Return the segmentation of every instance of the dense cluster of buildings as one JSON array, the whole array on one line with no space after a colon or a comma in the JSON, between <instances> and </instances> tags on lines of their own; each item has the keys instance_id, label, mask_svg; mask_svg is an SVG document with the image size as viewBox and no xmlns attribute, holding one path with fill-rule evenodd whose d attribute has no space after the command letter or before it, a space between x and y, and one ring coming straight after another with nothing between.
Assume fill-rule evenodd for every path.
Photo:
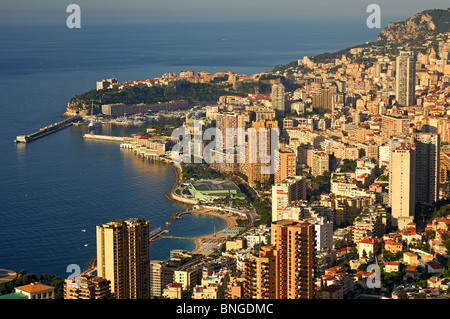
<instances>
[{"instance_id":1,"label":"dense cluster of buildings","mask_svg":"<svg viewBox=\"0 0 450 319\"><path fill-rule=\"evenodd\" d=\"M230 95L220 97L216 105L205 106L201 113L187 114L184 127L194 136L201 133L194 124L200 120L203 128L214 127L221 131L255 128L257 148L253 150L248 136L242 140L236 135L224 135L224 149L214 151L214 156L223 160L210 163L209 167L224 173L235 173L246 177L246 184L255 190L258 196L271 201L271 223L251 228L227 240L214 256L197 255L184 251L171 251L171 259L163 261L150 260L149 221L137 219L113 221L97 227L97 275L85 274L77 281L66 280L66 299L108 298L131 299L164 298L220 299L224 298L271 299L292 299L305 298L340 299L363 295L361 289L373 286L374 273L368 267L377 266L383 279L396 274L405 282L422 280L424 293L428 297L438 297L449 290L450 279L441 276L449 266L450 215L425 221L424 207L449 198L450 141L450 33L446 33L426 42L422 51L402 47L394 56L385 52L396 48L376 44L352 49L347 54L328 62L316 62L306 57L298 61L298 66L284 70L279 77L267 81L272 87L270 94L251 93L246 97ZM243 82L256 82L261 75L244 76L231 73L216 74L188 71L179 74L166 74L158 79L119 83L114 78L97 83L97 89L132 86L173 85L180 79L200 83L228 81L237 89ZM190 195L196 198L226 196L245 198L233 182L200 180L190 183ZM135 136L128 140L129 145L157 156L166 156L171 146L167 140ZM383 281L376 293L382 298L396 298L398 291L387 281ZM273 163L264 160L266 154L273 155L278 164L275 171L264 170ZM275 154L271 134L274 129L279 131ZM286 81L298 88L291 92L283 85ZM410 297L418 296L411 291Z\"/></svg>"}]
</instances>

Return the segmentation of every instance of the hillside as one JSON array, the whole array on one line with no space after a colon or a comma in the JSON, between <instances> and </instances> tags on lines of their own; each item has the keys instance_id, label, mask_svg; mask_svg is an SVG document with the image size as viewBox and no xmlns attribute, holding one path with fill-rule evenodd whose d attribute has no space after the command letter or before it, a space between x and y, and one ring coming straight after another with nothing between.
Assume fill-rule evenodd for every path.
<instances>
[{"instance_id":1,"label":"hillside","mask_svg":"<svg viewBox=\"0 0 450 319\"><path fill-rule=\"evenodd\" d=\"M428 37L436 35L440 33L450 31L450 9L445 10L437 9L432 10L427 10L416 14L404 21L395 23L391 23L384 29L381 32L376 41L387 42L397 45L404 45L410 43L414 43Z\"/></svg>"},{"instance_id":2,"label":"hillside","mask_svg":"<svg viewBox=\"0 0 450 319\"><path fill-rule=\"evenodd\" d=\"M421 47L429 39L440 33L450 32L450 9L434 9L421 12L414 15L405 21L388 23L390 24L380 32L376 42L370 42L352 47L343 49L336 52L326 52L309 58L317 63L324 63L333 62L336 58L340 58L344 54L348 54L352 48L363 48L371 46L384 46L390 44L395 47L408 45L412 46ZM278 72L283 73L288 69L296 66L298 61L293 61L283 65L279 65L274 68L272 72Z\"/></svg>"}]
</instances>

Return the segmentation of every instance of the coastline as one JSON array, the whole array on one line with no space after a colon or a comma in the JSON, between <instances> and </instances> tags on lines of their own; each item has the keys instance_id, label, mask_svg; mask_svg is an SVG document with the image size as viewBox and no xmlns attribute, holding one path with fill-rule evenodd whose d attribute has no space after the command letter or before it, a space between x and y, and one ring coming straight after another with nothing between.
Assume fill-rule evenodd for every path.
<instances>
[{"instance_id":1,"label":"coastline","mask_svg":"<svg viewBox=\"0 0 450 319\"><path fill-rule=\"evenodd\" d=\"M199 207L199 208L191 210L189 213L194 214L202 214L217 217L224 219L228 224L223 228L214 233L198 236L192 238L195 244L195 248L190 252L194 254L199 254L208 255L214 251L203 247L203 242L224 242L229 235L230 234L224 234L223 231L237 226L236 217L229 213L223 213L216 210ZM173 202L178 203L184 205L188 207L192 207L196 205L186 200L181 200L172 193L181 182L182 180L182 172L181 165L172 161L164 160L175 170L175 181L174 185L170 191L166 194L166 198Z\"/></svg>"},{"instance_id":2,"label":"coastline","mask_svg":"<svg viewBox=\"0 0 450 319\"><path fill-rule=\"evenodd\" d=\"M224 219L228 224L222 229L214 233L194 237L195 248L191 252L195 254L199 254L208 255L213 252L212 250L207 248L203 248L203 242L225 242L230 235L223 233L223 231L237 226L236 217L231 214L227 213L221 213L217 211L210 209L202 208L194 210L190 213L197 214L201 214L218 217Z\"/></svg>"},{"instance_id":3,"label":"coastline","mask_svg":"<svg viewBox=\"0 0 450 319\"><path fill-rule=\"evenodd\" d=\"M162 161L167 163L174 169L175 175L175 182L173 186L170 191L166 194L166 198L173 202L177 203L190 207L194 206L197 203L186 199L183 199L175 195L174 192L175 190L182 181L182 169L180 164L170 160L166 159L162 160Z\"/></svg>"}]
</instances>

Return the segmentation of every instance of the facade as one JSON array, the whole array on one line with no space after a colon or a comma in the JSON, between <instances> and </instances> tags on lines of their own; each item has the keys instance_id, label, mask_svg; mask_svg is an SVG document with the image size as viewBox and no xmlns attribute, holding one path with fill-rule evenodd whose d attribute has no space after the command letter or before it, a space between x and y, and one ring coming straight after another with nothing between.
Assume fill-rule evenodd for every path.
<instances>
[{"instance_id":1,"label":"facade","mask_svg":"<svg viewBox=\"0 0 450 319\"><path fill-rule=\"evenodd\" d=\"M258 255L249 255L245 265L245 270L244 272L246 280L244 288L245 297L249 299L312 299L314 291L313 275L315 250L315 242L314 223L292 220L283 220L272 223L271 232L271 245L262 247Z\"/></svg>"},{"instance_id":2,"label":"facade","mask_svg":"<svg viewBox=\"0 0 450 319\"><path fill-rule=\"evenodd\" d=\"M382 217L378 212L369 212L367 213L363 213L355 219L353 230L352 235L353 233L353 240L355 243L359 242L366 237L379 237L383 234L383 230Z\"/></svg>"},{"instance_id":3,"label":"facade","mask_svg":"<svg viewBox=\"0 0 450 319\"><path fill-rule=\"evenodd\" d=\"M172 299L182 299L182 291L183 287L182 284L178 283L171 283L173 284L169 284L166 289L164 289L163 295L165 298Z\"/></svg>"},{"instance_id":4,"label":"facade","mask_svg":"<svg viewBox=\"0 0 450 319\"><path fill-rule=\"evenodd\" d=\"M389 204L391 207L392 225L399 227L406 222L412 221L415 213L415 170L416 166L415 157L415 148L409 143L402 143L402 145L394 148L391 152L391 157L389 171Z\"/></svg>"},{"instance_id":5,"label":"facade","mask_svg":"<svg viewBox=\"0 0 450 319\"><path fill-rule=\"evenodd\" d=\"M65 280L65 299L111 299L112 297L110 289L110 282L104 278L98 277L97 276L81 275L79 278L79 282L74 278L70 280L68 279Z\"/></svg>"},{"instance_id":6,"label":"facade","mask_svg":"<svg viewBox=\"0 0 450 319\"><path fill-rule=\"evenodd\" d=\"M18 287L15 288L15 293L17 294L21 294L27 296L27 299L55 299L54 287L49 286L36 282L26 285Z\"/></svg>"},{"instance_id":7,"label":"facade","mask_svg":"<svg viewBox=\"0 0 450 319\"><path fill-rule=\"evenodd\" d=\"M416 164L415 181L415 202L430 203L438 200L440 163L440 135L431 133L415 133L413 136L415 147Z\"/></svg>"},{"instance_id":8,"label":"facade","mask_svg":"<svg viewBox=\"0 0 450 319\"><path fill-rule=\"evenodd\" d=\"M277 83L272 85L271 97L272 107L274 109L282 114L284 114L285 110L285 88L281 83Z\"/></svg>"},{"instance_id":9,"label":"facade","mask_svg":"<svg viewBox=\"0 0 450 319\"><path fill-rule=\"evenodd\" d=\"M272 185L272 221L276 221L280 219L282 214L283 209L289 206L291 202L301 200L306 200L306 186L307 188L306 178L301 176L292 176L287 178L280 183Z\"/></svg>"},{"instance_id":10,"label":"facade","mask_svg":"<svg viewBox=\"0 0 450 319\"><path fill-rule=\"evenodd\" d=\"M247 175L249 185L253 187L258 183L263 183L269 180L275 172L271 173L270 168L271 163L269 162L265 163L260 160L265 155L271 155L271 150L272 148L276 149L276 145L271 145L271 141L272 129L278 129L278 121L261 120L252 122L252 128L255 129L256 135L255 139L246 144L245 151L245 163L240 166L241 170L241 173ZM263 147L260 137L264 135L266 133L266 147L263 151L266 153L264 154L260 152Z\"/></svg>"},{"instance_id":11,"label":"facade","mask_svg":"<svg viewBox=\"0 0 450 319\"><path fill-rule=\"evenodd\" d=\"M405 116L396 114L382 114L381 136L384 140L388 141L392 136L400 134L409 134L410 128L410 121L408 117L409 116Z\"/></svg>"},{"instance_id":12,"label":"facade","mask_svg":"<svg viewBox=\"0 0 450 319\"><path fill-rule=\"evenodd\" d=\"M278 170L275 172L274 181L275 183L279 183L288 177L296 175L296 163L297 159L296 155L294 151L290 149L280 149L279 154Z\"/></svg>"},{"instance_id":13,"label":"facade","mask_svg":"<svg viewBox=\"0 0 450 319\"><path fill-rule=\"evenodd\" d=\"M125 220L113 221L96 227L97 233L97 270L98 276L106 279L111 282L111 291L117 299L146 299L150 298L150 273L149 222L144 219L129 219Z\"/></svg>"},{"instance_id":14,"label":"facade","mask_svg":"<svg viewBox=\"0 0 450 319\"><path fill-rule=\"evenodd\" d=\"M216 114L216 128L222 132L223 138L223 149L227 149L229 144L233 148L237 141L237 138L235 137L231 140L227 141L227 129L233 129L235 130L239 128L245 130L246 125L249 120L249 116L246 114L242 114L231 112L220 112Z\"/></svg>"},{"instance_id":15,"label":"facade","mask_svg":"<svg viewBox=\"0 0 450 319\"><path fill-rule=\"evenodd\" d=\"M402 51L396 59L396 98L398 102L401 106L408 106L415 105L415 57L413 52L409 51Z\"/></svg>"},{"instance_id":16,"label":"facade","mask_svg":"<svg viewBox=\"0 0 450 319\"><path fill-rule=\"evenodd\" d=\"M331 221L327 221L322 217L314 221L314 227L316 236L315 238L316 242L316 246L315 248L318 253L324 249L331 249L333 246L333 224Z\"/></svg>"},{"instance_id":17,"label":"facade","mask_svg":"<svg viewBox=\"0 0 450 319\"><path fill-rule=\"evenodd\" d=\"M311 173L314 177L315 176L323 175L324 172L330 170L329 166L330 166L329 160L329 156L326 152L318 150L313 150L312 153Z\"/></svg>"},{"instance_id":18,"label":"facade","mask_svg":"<svg viewBox=\"0 0 450 319\"><path fill-rule=\"evenodd\" d=\"M245 263L244 270L244 275L245 279L244 284L244 297L247 299L273 299L277 298L277 287L278 283L276 269L276 262L277 252L272 246L262 246L258 255L249 254Z\"/></svg>"}]
</instances>

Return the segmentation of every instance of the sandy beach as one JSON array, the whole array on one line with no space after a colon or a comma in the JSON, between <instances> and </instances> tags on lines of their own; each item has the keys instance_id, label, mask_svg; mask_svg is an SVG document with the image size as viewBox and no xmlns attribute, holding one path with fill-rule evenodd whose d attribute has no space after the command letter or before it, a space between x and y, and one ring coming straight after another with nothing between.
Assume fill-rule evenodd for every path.
<instances>
[{"instance_id":1,"label":"sandy beach","mask_svg":"<svg viewBox=\"0 0 450 319\"><path fill-rule=\"evenodd\" d=\"M233 235L228 233L223 232L227 230L236 227L237 225L236 221L237 217L230 213L227 213L212 209L200 207L200 208L189 211L189 213L196 214L203 214L218 217L226 220L227 224L225 228L214 233L201 236L193 237L195 243L195 247L192 252L193 253L208 255L213 252L214 248L218 246L217 245L226 241L227 237L233 237ZM175 172L176 176L176 180L174 185L172 189L168 192L166 196L169 200L180 203L186 206L193 207L187 203L180 201L173 197L173 192L182 180L182 170L180 164L172 162L170 164L173 168Z\"/></svg>"},{"instance_id":2,"label":"sandy beach","mask_svg":"<svg viewBox=\"0 0 450 319\"><path fill-rule=\"evenodd\" d=\"M226 241L227 237L233 237L233 235L231 234L224 233L225 230L236 227L236 217L229 213L223 213L219 211L214 210L205 208L201 208L191 211L191 213L196 214L203 214L217 217L225 219L228 222L225 228L215 233L201 236L194 237L195 247L192 253L197 253L207 255L213 252L213 246Z\"/></svg>"}]
</instances>

